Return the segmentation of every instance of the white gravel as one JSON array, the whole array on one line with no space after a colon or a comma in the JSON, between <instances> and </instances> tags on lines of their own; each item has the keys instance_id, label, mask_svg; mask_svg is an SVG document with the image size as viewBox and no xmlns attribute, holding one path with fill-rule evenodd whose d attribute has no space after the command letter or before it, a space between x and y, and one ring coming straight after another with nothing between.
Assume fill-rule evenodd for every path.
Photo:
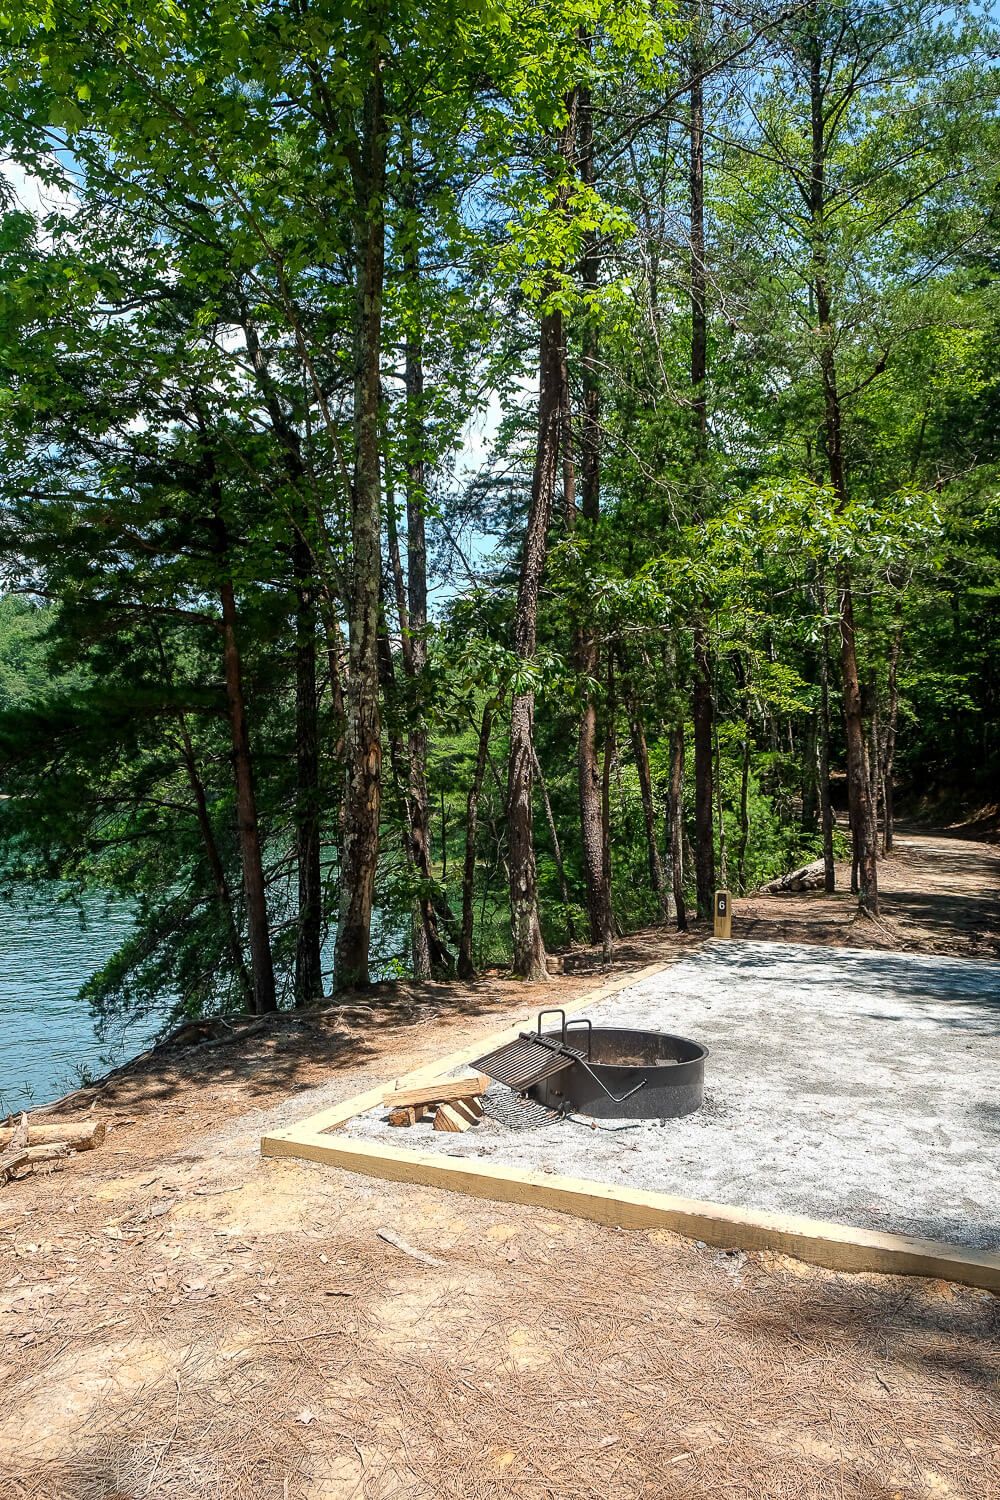
<instances>
[{"instance_id":1,"label":"white gravel","mask_svg":"<svg viewBox=\"0 0 1000 1500\"><path fill-rule=\"evenodd\" d=\"M605 1132L516 1107L508 1090L491 1089L487 1105L492 1115L460 1137L434 1131L425 1125L403 1130L386 1125L383 1112L372 1112L348 1124L348 1134L406 1146L765 1210L789 1212L985 1248L1000 1249L1000 965L976 961L774 943L713 941L665 972L596 1005L590 1013L600 1024L631 1024L686 1034L708 1045L705 1104L686 1119Z\"/></svg>"}]
</instances>

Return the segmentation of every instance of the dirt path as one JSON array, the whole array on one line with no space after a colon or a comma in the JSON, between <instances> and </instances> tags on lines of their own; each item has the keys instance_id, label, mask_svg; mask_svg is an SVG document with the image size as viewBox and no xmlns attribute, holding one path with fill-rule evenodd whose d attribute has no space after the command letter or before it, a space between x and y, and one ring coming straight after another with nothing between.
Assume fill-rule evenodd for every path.
<instances>
[{"instance_id":1,"label":"dirt path","mask_svg":"<svg viewBox=\"0 0 1000 1500\"><path fill-rule=\"evenodd\" d=\"M500 1500L941 1500L986 1500L1000 1494L999 1303L987 1295L935 1283L833 1275L765 1255L724 1255L661 1232L615 1232L568 1218L359 1178L302 1163L260 1160L257 1145L265 1111L291 1119L307 1110L300 1091L321 1083L327 1095L344 1098L530 1011L540 994L495 978L476 987L406 986L372 997L377 1010L331 1008L235 1044L163 1055L75 1104L110 1121L106 1146L0 1193L0 1497L4 1500L194 1500ZM908 945L980 942L936 896L946 855L971 896L996 855L912 836L886 871L890 917ZM883 929L851 923L849 899L801 897L737 907L737 923L758 923L754 936L781 938L799 921L822 940L874 947ZM700 940L655 932L633 938L618 957L625 968L684 953ZM541 990L549 1004L600 980L591 955L575 954L575 971ZM441 1261L424 1265L378 1238L384 1226Z\"/></svg>"},{"instance_id":2,"label":"dirt path","mask_svg":"<svg viewBox=\"0 0 1000 1500\"><path fill-rule=\"evenodd\" d=\"M950 956L1000 958L1000 845L947 832L907 829L898 834L893 855L878 865L882 911L879 923L857 917L849 890L850 866L838 865L838 893L831 897L820 891L778 897L750 897L734 902L734 936L945 954Z\"/></svg>"}]
</instances>

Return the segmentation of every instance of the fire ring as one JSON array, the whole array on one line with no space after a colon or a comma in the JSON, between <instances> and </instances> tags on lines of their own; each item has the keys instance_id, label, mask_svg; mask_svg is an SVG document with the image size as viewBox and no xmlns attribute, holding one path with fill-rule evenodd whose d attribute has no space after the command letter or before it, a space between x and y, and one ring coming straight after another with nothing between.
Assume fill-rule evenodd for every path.
<instances>
[{"instance_id":1,"label":"fire ring","mask_svg":"<svg viewBox=\"0 0 1000 1500\"><path fill-rule=\"evenodd\" d=\"M585 1114L598 1119L677 1119L695 1112L703 1102L704 1068L709 1049L690 1039L664 1032L624 1028L595 1028L587 1018L577 1018L567 1022L562 1011L540 1013L535 1033L521 1033L518 1040L478 1060L475 1065L490 1077L558 1112ZM541 1031L544 1015L560 1015L562 1022L559 1032Z\"/></svg>"}]
</instances>

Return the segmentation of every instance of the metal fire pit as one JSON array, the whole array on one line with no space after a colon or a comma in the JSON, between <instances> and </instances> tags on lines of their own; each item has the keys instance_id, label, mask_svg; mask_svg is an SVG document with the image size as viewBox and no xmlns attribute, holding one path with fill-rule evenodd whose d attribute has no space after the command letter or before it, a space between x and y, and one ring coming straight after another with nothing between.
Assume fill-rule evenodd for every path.
<instances>
[{"instance_id":1,"label":"metal fire pit","mask_svg":"<svg viewBox=\"0 0 1000 1500\"><path fill-rule=\"evenodd\" d=\"M661 1032L621 1028L595 1028L590 1032L590 1057L576 1062L533 1086L527 1093L550 1109L582 1113L597 1118L656 1119L678 1118L694 1112L702 1105L706 1048L691 1039ZM559 1033L546 1035L544 1039L558 1041Z\"/></svg>"},{"instance_id":2,"label":"metal fire pit","mask_svg":"<svg viewBox=\"0 0 1000 1500\"><path fill-rule=\"evenodd\" d=\"M518 1039L477 1060L474 1066L500 1082L556 1111L588 1114L596 1118L661 1119L681 1117L697 1110L702 1102L706 1048L689 1039L665 1033L625 1028L594 1028L589 1020L579 1018L568 1022L563 1011L542 1011L534 1033L521 1033ZM557 1014L562 1022L559 1032L541 1032L543 1016ZM572 1027L586 1028L573 1032L571 1045L568 1036Z\"/></svg>"}]
</instances>

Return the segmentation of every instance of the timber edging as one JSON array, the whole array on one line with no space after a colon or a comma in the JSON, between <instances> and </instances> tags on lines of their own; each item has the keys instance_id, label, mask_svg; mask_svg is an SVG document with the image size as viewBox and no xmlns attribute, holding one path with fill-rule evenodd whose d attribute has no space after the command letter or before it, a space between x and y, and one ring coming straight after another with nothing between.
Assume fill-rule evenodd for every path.
<instances>
[{"instance_id":1,"label":"timber edging","mask_svg":"<svg viewBox=\"0 0 1000 1500\"><path fill-rule=\"evenodd\" d=\"M328 1134L354 1117L382 1105L386 1080L372 1089L288 1127L262 1136L261 1152L264 1157L309 1159L373 1178L433 1187L498 1202L538 1207L621 1228L662 1228L718 1247L783 1254L835 1271L931 1277L1000 1293L1000 1254L969 1250L941 1241L927 1240L791 1215L783 1215L586 1180L454 1158ZM503 1031L477 1040L396 1080L400 1087L432 1081L516 1037L524 1019ZM569 1014L669 969L671 964L657 962L563 1005Z\"/></svg>"}]
</instances>

